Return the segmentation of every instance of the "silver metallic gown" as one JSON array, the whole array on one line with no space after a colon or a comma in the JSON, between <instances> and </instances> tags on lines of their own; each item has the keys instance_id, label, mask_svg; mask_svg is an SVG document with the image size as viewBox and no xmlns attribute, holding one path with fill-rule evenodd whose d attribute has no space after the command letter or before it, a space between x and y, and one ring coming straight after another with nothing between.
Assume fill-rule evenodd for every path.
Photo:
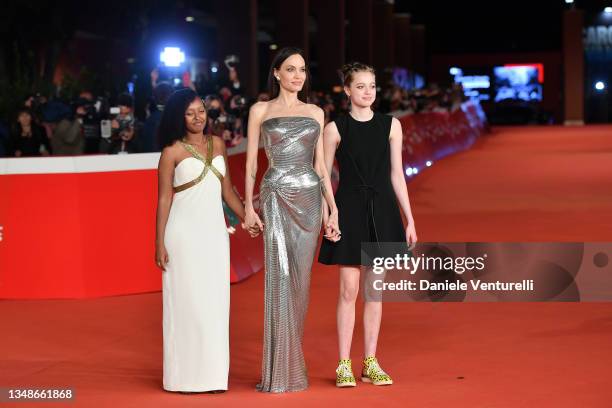
<instances>
[{"instance_id":1,"label":"silver metallic gown","mask_svg":"<svg viewBox=\"0 0 612 408\"><path fill-rule=\"evenodd\" d=\"M321 226L321 204L322 198L319 178L313 167L314 150L320 133L320 125L314 118L290 116L269 119L263 122L261 130L269 165L261 183L260 192L264 226L265 264L265 295L264 340L261 383L257 385L258 390L268 392L300 391L308 387L306 368L302 348L303 326L308 303L311 268Z\"/></svg>"}]
</instances>

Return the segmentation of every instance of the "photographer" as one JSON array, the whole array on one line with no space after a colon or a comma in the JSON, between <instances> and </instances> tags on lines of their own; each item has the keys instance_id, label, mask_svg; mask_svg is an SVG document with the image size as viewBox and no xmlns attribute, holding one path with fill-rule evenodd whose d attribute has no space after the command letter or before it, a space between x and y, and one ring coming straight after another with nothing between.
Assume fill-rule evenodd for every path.
<instances>
[{"instance_id":1,"label":"photographer","mask_svg":"<svg viewBox=\"0 0 612 408\"><path fill-rule=\"evenodd\" d=\"M128 94L121 94L118 98L118 108L111 108L111 115L116 115L111 121L111 133L110 137L103 137L100 143L100 153L116 154L140 153L140 147L137 140L136 120L133 114L133 98Z\"/></svg>"},{"instance_id":2,"label":"photographer","mask_svg":"<svg viewBox=\"0 0 612 408\"><path fill-rule=\"evenodd\" d=\"M63 156L82 155L84 152L84 141L82 125L82 119L86 114L86 109L82 106L77 106L74 117L70 117L70 112L59 111L60 119L53 131L51 142L54 155Z\"/></svg>"},{"instance_id":3,"label":"photographer","mask_svg":"<svg viewBox=\"0 0 612 408\"><path fill-rule=\"evenodd\" d=\"M77 103L78 105L83 107L85 114L80 117L82 125L85 142L85 153L89 154L98 152L100 140L100 118L101 120L100 109L102 105L101 101L96 101L93 95L90 91L85 90L80 93Z\"/></svg>"}]
</instances>

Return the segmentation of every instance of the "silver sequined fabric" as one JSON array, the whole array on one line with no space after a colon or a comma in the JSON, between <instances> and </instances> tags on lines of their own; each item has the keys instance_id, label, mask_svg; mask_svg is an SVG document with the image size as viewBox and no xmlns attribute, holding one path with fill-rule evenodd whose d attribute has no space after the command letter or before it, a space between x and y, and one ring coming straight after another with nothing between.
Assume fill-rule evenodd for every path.
<instances>
[{"instance_id":1,"label":"silver sequined fabric","mask_svg":"<svg viewBox=\"0 0 612 408\"><path fill-rule=\"evenodd\" d=\"M263 178L260 189L264 227L265 265L265 291L264 340L261 382L257 386L258 390L266 392L283 392L304 390L308 385L307 374L302 348L303 326L309 299L309 289L312 264L321 225L321 196L320 180L313 168L314 149L320 133L319 123L314 118L291 116L268 119L263 122L261 130L269 167Z\"/></svg>"}]
</instances>

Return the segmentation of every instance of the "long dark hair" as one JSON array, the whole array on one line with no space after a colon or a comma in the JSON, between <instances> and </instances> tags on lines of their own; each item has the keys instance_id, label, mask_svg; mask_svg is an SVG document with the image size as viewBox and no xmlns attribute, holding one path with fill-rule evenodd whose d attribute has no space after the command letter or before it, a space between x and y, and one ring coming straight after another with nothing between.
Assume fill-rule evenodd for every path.
<instances>
[{"instance_id":1,"label":"long dark hair","mask_svg":"<svg viewBox=\"0 0 612 408\"><path fill-rule=\"evenodd\" d=\"M157 137L161 147L165 147L170 146L178 140L180 140L186 136L187 130L185 123L185 113L190 104L199 96L195 91L189 88L176 90L168 99L165 105L160 121L157 133Z\"/></svg>"},{"instance_id":2,"label":"long dark hair","mask_svg":"<svg viewBox=\"0 0 612 408\"><path fill-rule=\"evenodd\" d=\"M280 92L280 86L274 74L274 69L279 70L284 61L292 55L299 54L306 61L303 51L301 49L294 47L284 47L276 54L273 60L269 71L268 82L268 88L270 99L276 98ZM306 66L306 78L302 89L298 94L298 99L305 103L308 103L308 96L310 92L310 74L307 63Z\"/></svg>"}]
</instances>

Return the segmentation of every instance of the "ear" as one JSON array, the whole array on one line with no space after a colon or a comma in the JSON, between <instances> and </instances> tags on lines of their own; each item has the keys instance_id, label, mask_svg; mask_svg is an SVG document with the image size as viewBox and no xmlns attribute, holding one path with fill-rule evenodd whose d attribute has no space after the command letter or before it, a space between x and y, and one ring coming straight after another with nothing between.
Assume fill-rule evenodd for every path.
<instances>
[{"instance_id":1,"label":"ear","mask_svg":"<svg viewBox=\"0 0 612 408\"><path fill-rule=\"evenodd\" d=\"M346 96L350 98L350 88L348 86L344 86L344 89L343 87L345 94L348 95Z\"/></svg>"}]
</instances>

